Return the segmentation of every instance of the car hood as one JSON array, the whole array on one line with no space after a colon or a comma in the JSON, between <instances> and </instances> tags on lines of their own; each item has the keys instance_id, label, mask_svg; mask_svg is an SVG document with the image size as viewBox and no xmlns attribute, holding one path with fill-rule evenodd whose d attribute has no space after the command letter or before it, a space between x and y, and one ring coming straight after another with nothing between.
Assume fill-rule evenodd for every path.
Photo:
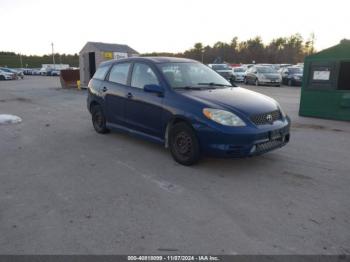
<instances>
[{"instance_id":1,"label":"car hood","mask_svg":"<svg viewBox=\"0 0 350 262\"><path fill-rule=\"evenodd\" d=\"M9 72L1 71L0 74L5 75L11 76L15 74Z\"/></svg>"},{"instance_id":2,"label":"car hood","mask_svg":"<svg viewBox=\"0 0 350 262\"><path fill-rule=\"evenodd\" d=\"M185 91L183 94L185 96L206 104L209 107L219 107L236 112L249 116L257 114L270 112L278 109L278 103L273 99L269 97L253 91L244 88L236 87L230 88L225 88L202 90Z\"/></svg>"},{"instance_id":3,"label":"car hood","mask_svg":"<svg viewBox=\"0 0 350 262\"><path fill-rule=\"evenodd\" d=\"M261 73L259 74L267 78L279 78L280 76L280 74L278 73Z\"/></svg>"},{"instance_id":4,"label":"car hood","mask_svg":"<svg viewBox=\"0 0 350 262\"><path fill-rule=\"evenodd\" d=\"M228 70L224 69L226 70L216 70L216 72L221 73L232 73L232 70Z\"/></svg>"},{"instance_id":5,"label":"car hood","mask_svg":"<svg viewBox=\"0 0 350 262\"><path fill-rule=\"evenodd\" d=\"M296 74L292 74L292 76L302 77L304 75L302 74L298 73Z\"/></svg>"}]
</instances>

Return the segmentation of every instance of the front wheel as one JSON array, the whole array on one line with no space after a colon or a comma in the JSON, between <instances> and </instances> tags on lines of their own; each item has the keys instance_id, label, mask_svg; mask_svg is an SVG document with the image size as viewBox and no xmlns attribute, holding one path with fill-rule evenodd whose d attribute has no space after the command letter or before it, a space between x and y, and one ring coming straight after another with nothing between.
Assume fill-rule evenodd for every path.
<instances>
[{"instance_id":1,"label":"front wheel","mask_svg":"<svg viewBox=\"0 0 350 262\"><path fill-rule=\"evenodd\" d=\"M291 79L289 79L288 82L288 86L292 86L293 84Z\"/></svg>"},{"instance_id":2,"label":"front wheel","mask_svg":"<svg viewBox=\"0 0 350 262\"><path fill-rule=\"evenodd\" d=\"M106 119L103 111L101 106L99 105L94 105L91 110L92 120L93 126L96 132L99 133L104 134L109 132L109 131L106 126Z\"/></svg>"},{"instance_id":3,"label":"front wheel","mask_svg":"<svg viewBox=\"0 0 350 262\"><path fill-rule=\"evenodd\" d=\"M259 86L260 85L258 79L256 79L255 82L255 86Z\"/></svg>"},{"instance_id":4,"label":"front wheel","mask_svg":"<svg viewBox=\"0 0 350 262\"><path fill-rule=\"evenodd\" d=\"M185 123L177 123L171 128L169 136L169 145L171 154L175 161L183 165L189 166L194 164L199 161L200 155L199 144L195 133L192 128Z\"/></svg>"}]
</instances>

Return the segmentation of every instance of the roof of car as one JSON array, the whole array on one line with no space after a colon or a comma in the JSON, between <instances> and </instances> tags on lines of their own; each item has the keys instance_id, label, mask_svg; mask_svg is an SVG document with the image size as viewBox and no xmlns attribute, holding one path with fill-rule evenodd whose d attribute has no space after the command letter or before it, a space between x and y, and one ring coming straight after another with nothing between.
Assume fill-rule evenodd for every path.
<instances>
[{"instance_id":1,"label":"roof of car","mask_svg":"<svg viewBox=\"0 0 350 262\"><path fill-rule=\"evenodd\" d=\"M128 58L115 60L109 60L105 62L101 63L105 65L106 65L117 62L137 61L149 61L155 63L181 63L198 62L198 61L190 59L185 58L171 57L132 57Z\"/></svg>"}]
</instances>

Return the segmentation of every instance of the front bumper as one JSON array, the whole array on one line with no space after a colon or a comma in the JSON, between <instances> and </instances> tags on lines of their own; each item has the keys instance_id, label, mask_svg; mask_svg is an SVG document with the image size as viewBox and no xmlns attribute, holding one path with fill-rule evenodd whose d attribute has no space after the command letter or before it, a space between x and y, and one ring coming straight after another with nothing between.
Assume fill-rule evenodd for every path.
<instances>
[{"instance_id":1,"label":"front bumper","mask_svg":"<svg viewBox=\"0 0 350 262\"><path fill-rule=\"evenodd\" d=\"M294 85L301 85L302 83L302 79L294 79L292 80Z\"/></svg>"},{"instance_id":2,"label":"front bumper","mask_svg":"<svg viewBox=\"0 0 350 262\"><path fill-rule=\"evenodd\" d=\"M257 127L250 126L235 129L237 130L230 133L220 132L209 127L200 128L196 129L198 137L200 142L201 150L204 154L217 157L225 157L232 158L247 157L262 154L284 146L289 142L290 136L290 121L288 117L284 120L277 120L271 126L270 124Z\"/></svg>"},{"instance_id":3,"label":"front bumper","mask_svg":"<svg viewBox=\"0 0 350 262\"><path fill-rule=\"evenodd\" d=\"M265 85L280 85L281 83L281 81L279 80L274 80L266 79L262 79L264 80L259 80L259 83Z\"/></svg>"},{"instance_id":4,"label":"front bumper","mask_svg":"<svg viewBox=\"0 0 350 262\"><path fill-rule=\"evenodd\" d=\"M236 82L243 82L244 80L244 76L235 76L234 78Z\"/></svg>"}]
</instances>

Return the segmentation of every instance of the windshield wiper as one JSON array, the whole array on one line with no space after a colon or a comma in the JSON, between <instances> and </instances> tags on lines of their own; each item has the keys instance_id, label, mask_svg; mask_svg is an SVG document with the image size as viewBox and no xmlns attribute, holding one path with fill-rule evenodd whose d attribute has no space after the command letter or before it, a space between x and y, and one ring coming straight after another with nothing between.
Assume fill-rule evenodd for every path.
<instances>
[{"instance_id":1,"label":"windshield wiper","mask_svg":"<svg viewBox=\"0 0 350 262\"><path fill-rule=\"evenodd\" d=\"M201 87L188 86L185 86L181 87L175 87L172 89L178 89L193 90L201 90Z\"/></svg>"},{"instance_id":2,"label":"windshield wiper","mask_svg":"<svg viewBox=\"0 0 350 262\"><path fill-rule=\"evenodd\" d=\"M222 84L218 83L210 82L208 83L198 83L198 85L214 86L231 87L233 86L231 85Z\"/></svg>"}]
</instances>

